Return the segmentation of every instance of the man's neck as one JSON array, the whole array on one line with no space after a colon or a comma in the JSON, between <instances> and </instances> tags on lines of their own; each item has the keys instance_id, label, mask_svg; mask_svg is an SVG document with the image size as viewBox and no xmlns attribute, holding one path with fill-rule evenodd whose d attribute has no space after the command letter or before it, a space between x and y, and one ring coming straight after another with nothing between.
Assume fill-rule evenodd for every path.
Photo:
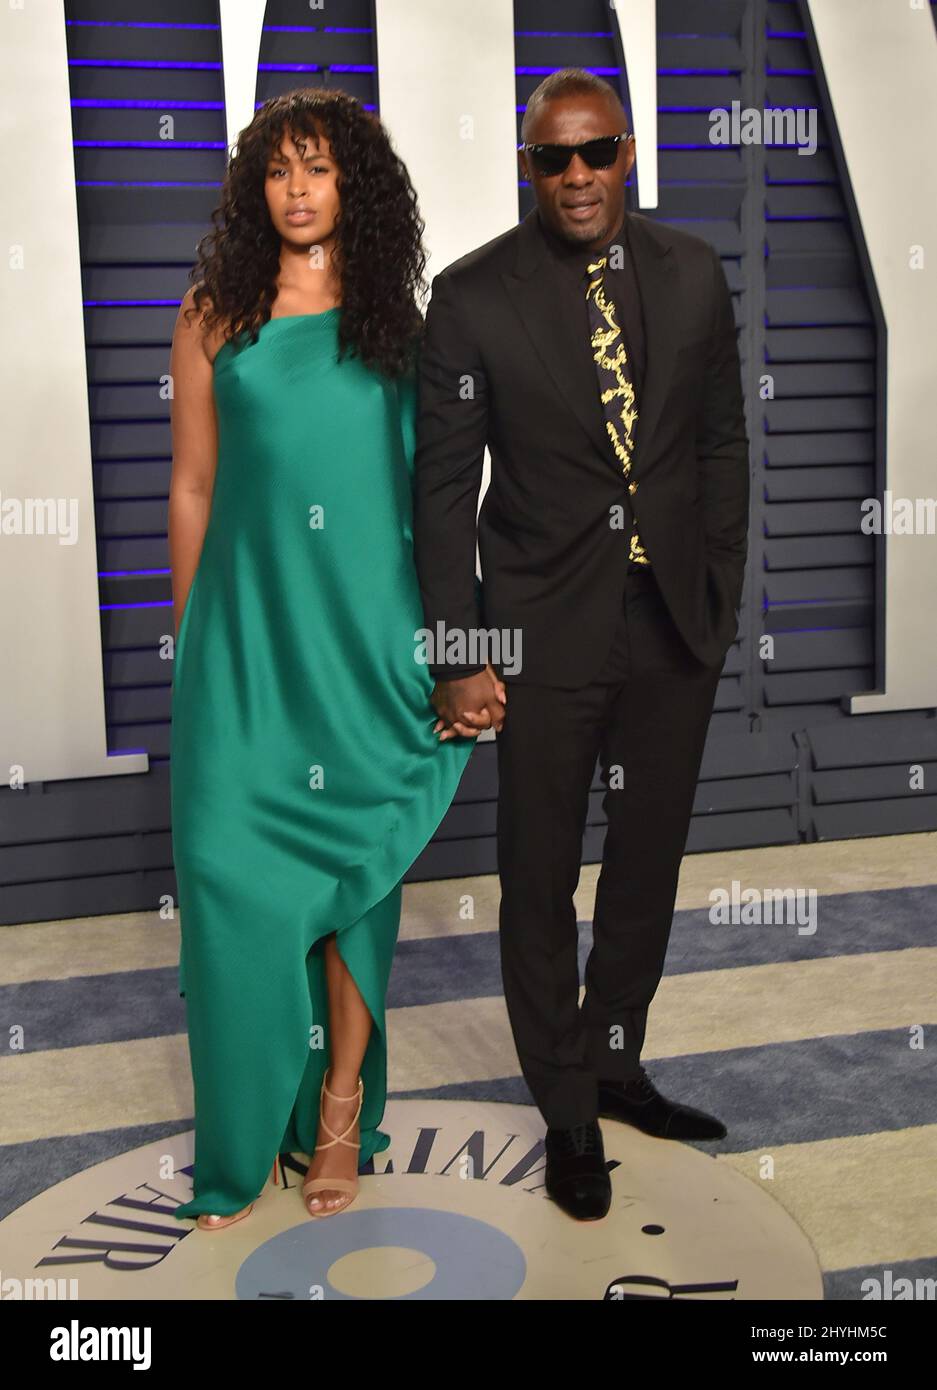
<instances>
[{"instance_id":1,"label":"man's neck","mask_svg":"<svg viewBox=\"0 0 937 1390\"><path fill-rule=\"evenodd\" d=\"M624 242L627 235L627 212L623 211L621 220L616 230L605 238L600 247L590 247L583 243L568 240L548 225L538 207L537 212L541 228L553 247L562 255L574 259L585 259L607 253L608 248L617 242Z\"/></svg>"}]
</instances>

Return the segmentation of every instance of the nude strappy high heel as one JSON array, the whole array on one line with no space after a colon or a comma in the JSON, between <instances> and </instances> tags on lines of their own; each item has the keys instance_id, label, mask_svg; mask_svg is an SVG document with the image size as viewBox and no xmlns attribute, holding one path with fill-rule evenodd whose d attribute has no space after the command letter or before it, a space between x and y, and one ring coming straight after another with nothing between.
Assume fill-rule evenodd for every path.
<instances>
[{"instance_id":1,"label":"nude strappy high heel","mask_svg":"<svg viewBox=\"0 0 937 1390\"><path fill-rule=\"evenodd\" d=\"M246 1218L253 1211L254 1202L251 1202L243 1211L230 1217L202 1214L198 1216L196 1224L200 1230L216 1231L222 1229ZM275 1159L268 1181L272 1180L275 1185L279 1185L278 1160Z\"/></svg>"},{"instance_id":2,"label":"nude strappy high heel","mask_svg":"<svg viewBox=\"0 0 937 1390\"><path fill-rule=\"evenodd\" d=\"M360 1143L348 1140L347 1136L358 1121L363 1103L363 1080L359 1077L357 1092L353 1096L341 1097L328 1090L324 1076L320 1093L320 1124L333 1138L326 1143L316 1145L314 1152L331 1147L339 1143L360 1150ZM357 1174L353 1180L337 1177L308 1179L303 1185L302 1193L307 1212L313 1218L331 1216L345 1210L352 1202L358 1190ZM337 1100L348 1101L357 1097L358 1103L354 1117L340 1136L324 1120L324 1095ZM349 1194L348 1200L339 1206L329 1208L324 1206L318 1211L310 1210L307 1198L312 1192L334 1190Z\"/></svg>"}]
</instances>

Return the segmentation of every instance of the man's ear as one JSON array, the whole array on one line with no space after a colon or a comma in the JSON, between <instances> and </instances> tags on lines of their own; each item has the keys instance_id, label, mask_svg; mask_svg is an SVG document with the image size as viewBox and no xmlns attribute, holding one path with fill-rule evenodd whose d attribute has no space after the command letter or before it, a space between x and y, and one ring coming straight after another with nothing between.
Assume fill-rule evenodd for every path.
<instances>
[{"instance_id":1,"label":"man's ear","mask_svg":"<svg viewBox=\"0 0 937 1390\"><path fill-rule=\"evenodd\" d=\"M527 182L532 182L528 166L526 153L520 149L517 151L518 161L518 166L521 178Z\"/></svg>"}]
</instances>

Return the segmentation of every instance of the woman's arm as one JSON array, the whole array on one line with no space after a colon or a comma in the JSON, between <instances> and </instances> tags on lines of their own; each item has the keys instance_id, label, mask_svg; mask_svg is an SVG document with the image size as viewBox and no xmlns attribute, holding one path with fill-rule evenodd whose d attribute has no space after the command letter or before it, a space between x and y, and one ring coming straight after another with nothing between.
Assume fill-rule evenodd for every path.
<instances>
[{"instance_id":1,"label":"woman's arm","mask_svg":"<svg viewBox=\"0 0 937 1390\"><path fill-rule=\"evenodd\" d=\"M182 301L173 336L170 365L172 387L171 406L172 468L169 501L169 545L176 635L179 629L189 592L197 567L210 514L218 447L217 424L213 392L213 363L208 351L208 342L198 314L186 319L185 310L193 305L194 288L190 288Z\"/></svg>"}]
</instances>

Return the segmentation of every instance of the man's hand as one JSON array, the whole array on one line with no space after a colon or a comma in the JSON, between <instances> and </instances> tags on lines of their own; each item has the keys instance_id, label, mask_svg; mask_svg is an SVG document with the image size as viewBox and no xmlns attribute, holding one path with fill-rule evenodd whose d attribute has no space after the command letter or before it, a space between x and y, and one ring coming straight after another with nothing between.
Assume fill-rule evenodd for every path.
<instances>
[{"instance_id":1,"label":"man's hand","mask_svg":"<svg viewBox=\"0 0 937 1390\"><path fill-rule=\"evenodd\" d=\"M456 736L475 737L484 729L491 727L499 733L505 718L506 692L504 685L489 663L483 671L472 676L459 679L437 681L431 696L431 703L440 717L433 729L439 734L441 742Z\"/></svg>"}]
</instances>

